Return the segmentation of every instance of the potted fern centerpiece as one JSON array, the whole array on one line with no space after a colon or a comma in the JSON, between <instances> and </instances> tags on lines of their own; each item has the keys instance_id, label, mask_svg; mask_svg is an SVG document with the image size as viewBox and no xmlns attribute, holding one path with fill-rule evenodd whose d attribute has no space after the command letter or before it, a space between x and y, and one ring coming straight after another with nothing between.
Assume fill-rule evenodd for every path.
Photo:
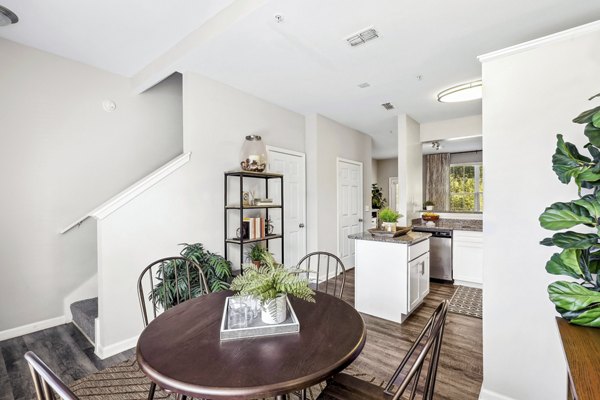
<instances>
[{"instance_id":1,"label":"potted fern centerpiece","mask_svg":"<svg viewBox=\"0 0 600 400\"><path fill-rule=\"evenodd\" d=\"M309 302L315 302L314 298L315 292L308 287L308 282L300 277L297 271L287 268L281 264L276 263L272 255L268 253L260 266L253 264L245 264L243 268L243 274L236 277L230 285L230 289L237 292L241 296L252 296L261 302L261 318L264 323L271 324L279 324L287 319L287 294Z\"/></svg>"},{"instance_id":2,"label":"potted fern centerpiece","mask_svg":"<svg viewBox=\"0 0 600 400\"><path fill-rule=\"evenodd\" d=\"M390 232L395 232L397 227L397 221L402 215L395 211L390 208L383 208L379 213L379 218L382 222L383 229Z\"/></svg>"},{"instance_id":3,"label":"potted fern centerpiece","mask_svg":"<svg viewBox=\"0 0 600 400\"><path fill-rule=\"evenodd\" d=\"M546 271L551 274L567 276L571 279L551 283L548 287L549 296L559 313L572 324L593 327L600 327L600 232L600 106L580 113L572 122L585 124L584 134L589 142L584 147L589 152L590 157L581 154L575 145L564 141L562 134L557 135L557 148L552 158L553 170L563 184L569 184L573 179L578 189L578 198L569 202L556 202L546 208L538 219L542 227L552 231L563 231L541 241L542 245L559 247L562 251L554 254L546 264ZM566 230L580 225L578 232Z\"/></svg>"}]
</instances>

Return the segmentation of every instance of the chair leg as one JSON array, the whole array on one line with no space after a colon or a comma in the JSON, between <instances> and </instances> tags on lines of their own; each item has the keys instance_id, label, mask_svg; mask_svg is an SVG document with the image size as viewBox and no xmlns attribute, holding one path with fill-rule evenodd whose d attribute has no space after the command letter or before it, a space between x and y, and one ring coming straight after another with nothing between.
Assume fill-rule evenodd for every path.
<instances>
[{"instance_id":1,"label":"chair leg","mask_svg":"<svg viewBox=\"0 0 600 400\"><path fill-rule=\"evenodd\" d=\"M307 400L307 389L305 388L306 389L302 389L301 396L301 400Z\"/></svg>"},{"instance_id":2,"label":"chair leg","mask_svg":"<svg viewBox=\"0 0 600 400\"><path fill-rule=\"evenodd\" d=\"M156 385L153 381L150 386L149 392L148 395L148 400L153 400L156 388Z\"/></svg>"}]
</instances>

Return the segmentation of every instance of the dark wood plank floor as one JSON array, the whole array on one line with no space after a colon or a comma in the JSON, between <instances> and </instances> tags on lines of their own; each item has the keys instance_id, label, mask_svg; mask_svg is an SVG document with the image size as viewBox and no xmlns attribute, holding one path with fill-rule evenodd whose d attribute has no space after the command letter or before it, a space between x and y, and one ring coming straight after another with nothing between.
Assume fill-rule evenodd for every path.
<instances>
[{"instance_id":1,"label":"dark wood plank floor","mask_svg":"<svg viewBox=\"0 0 600 400\"><path fill-rule=\"evenodd\" d=\"M93 352L93 347L72 324L68 324L0 342L0 400L17 400L34 398L34 393L28 368L23 356L26 351L31 350L37 353L64 381L68 383L133 357L135 353L133 349L105 360L100 360ZM461 399L477 399L482 381L482 321L475 318L449 313L441 355L436 388L436 399L452 400ZM432 284L431 290L423 305L402 325L363 314L368 330L367 342L362 353L355 362L356 366L372 375L387 379L393 372L439 302L452 296L454 289L452 285ZM349 270L344 295L345 300L354 304L354 272Z\"/></svg>"}]
</instances>

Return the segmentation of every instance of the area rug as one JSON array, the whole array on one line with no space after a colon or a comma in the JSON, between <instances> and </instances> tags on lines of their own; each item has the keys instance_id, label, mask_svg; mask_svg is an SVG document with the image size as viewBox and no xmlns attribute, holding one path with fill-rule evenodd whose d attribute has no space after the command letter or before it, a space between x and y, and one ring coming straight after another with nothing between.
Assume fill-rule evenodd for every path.
<instances>
[{"instance_id":1,"label":"area rug","mask_svg":"<svg viewBox=\"0 0 600 400\"><path fill-rule=\"evenodd\" d=\"M482 319L482 289L463 286L458 286L450 301L448 311L455 313L477 318Z\"/></svg>"},{"instance_id":2,"label":"area rug","mask_svg":"<svg viewBox=\"0 0 600 400\"><path fill-rule=\"evenodd\" d=\"M81 399L92 400L146 400L148 396L148 391L151 383L141 370L135 360L130 360L104 370L98 372L75 382L70 385L71 390ZM344 372L383 387L386 382L370 376L350 366ZM308 389L307 394L308 400L315 400L323 389L325 384L321 383ZM157 388L154 399L176 399L175 395L166 392ZM290 394L290 399L299 400L300 398L299 394Z\"/></svg>"}]
</instances>

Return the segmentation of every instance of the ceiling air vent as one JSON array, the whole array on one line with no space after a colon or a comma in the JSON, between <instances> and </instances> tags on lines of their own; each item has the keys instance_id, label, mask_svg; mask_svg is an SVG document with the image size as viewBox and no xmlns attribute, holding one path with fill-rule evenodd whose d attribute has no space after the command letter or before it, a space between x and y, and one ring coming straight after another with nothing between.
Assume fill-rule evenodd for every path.
<instances>
[{"instance_id":1,"label":"ceiling air vent","mask_svg":"<svg viewBox=\"0 0 600 400\"><path fill-rule=\"evenodd\" d=\"M390 103L389 102L381 104L385 109L389 111L389 110L393 110L395 107Z\"/></svg>"},{"instance_id":2,"label":"ceiling air vent","mask_svg":"<svg viewBox=\"0 0 600 400\"><path fill-rule=\"evenodd\" d=\"M362 31L352 35L347 38L346 39L349 44L354 47L365 43L370 40L375 39L379 37L378 32L373 28L369 28Z\"/></svg>"}]
</instances>

